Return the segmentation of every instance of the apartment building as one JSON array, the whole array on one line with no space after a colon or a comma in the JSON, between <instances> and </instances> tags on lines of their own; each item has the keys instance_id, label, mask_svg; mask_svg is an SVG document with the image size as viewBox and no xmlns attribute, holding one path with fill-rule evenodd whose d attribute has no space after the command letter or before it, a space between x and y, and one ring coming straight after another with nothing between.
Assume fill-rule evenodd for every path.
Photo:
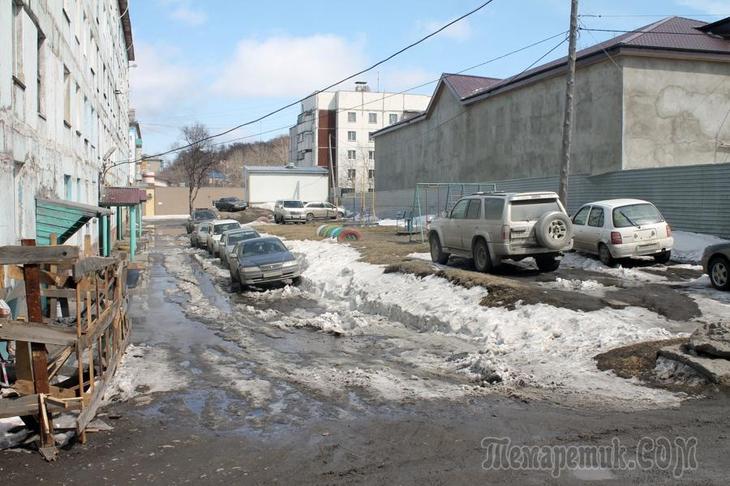
<instances>
[{"instance_id":1,"label":"apartment building","mask_svg":"<svg viewBox=\"0 0 730 486\"><path fill-rule=\"evenodd\" d=\"M354 91L321 92L303 101L296 125L290 128L290 162L303 167L318 166L330 170L330 187L337 188L339 194L367 192L374 189L376 156L374 143L371 134L376 131L422 112L429 104L430 96L413 94L399 93L371 92L366 83L357 83Z\"/></svg>"},{"instance_id":2,"label":"apartment building","mask_svg":"<svg viewBox=\"0 0 730 486\"><path fill-rule=\"evenodd\" d=\"M50 1L0 0L0 188L0 244L17 244L21 238L36 237L36 198L63 200L92 205L98 204L98 186L103 166L130 159L128 81L129 62L135 59L127 0L56 0ZM130 175L129 166L121 165L107 172L102 183L109 185L126 185ZM86 234L98 235L97 220L92 218L68 243L78 245Z\"/></svg>"}]
</instances>

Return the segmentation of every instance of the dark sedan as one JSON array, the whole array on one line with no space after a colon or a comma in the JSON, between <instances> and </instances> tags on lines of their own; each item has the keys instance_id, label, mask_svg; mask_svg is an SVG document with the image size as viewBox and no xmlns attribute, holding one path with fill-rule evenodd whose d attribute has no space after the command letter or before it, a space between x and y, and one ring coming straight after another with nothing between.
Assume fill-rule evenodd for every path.
<instances>
[{"instance_id":1,"label":"dark sedan","mask_svg":"<svg viewBox=\"0 0 730 486\"><path fill-rule=\"evenodd\" d=\"M244 287L252 285L291 281L295 286L300 280L300 266L296 259L279 239L274 237L263 237L251 239L238 243L229 257L229 265L232 282L238 282Z\"/></svg>"},{"instance_id":2,"label":"dark sedan","mask_svg":"<svg viewBox=\"0 0 730 486\"><path fill-rule=\"evenodd\" d=\"M248 207L248 204L237 197L225 197L216 201L215 204L216 208L220 211L231 212L236 212L244 210Z\"/></svg>"},{"instance_id":3,"label":"dark sedan","mask_svg":"<svg viewBox=\"0 0 730 486\"><path fill-rule=\"evenodd\" d=\"M702 262L705 273L709 275L712 286L720 290L730 290L730 243L720 243L722 244L713 245L706 248L702 258Z\"/></svg>"},{"instance_id":4,"label":"dark sedan","mask_svg":"<svg viewBox=\"0 0 730 486\"><path fill-rule=\"evenodd\" d=\"M218 218L216 213L213 209L203 208L195 208L186 223L186 227L187 233L191 233L197 224L203 222L207 221L211 221Z\"/></svg>"}]
</instances>

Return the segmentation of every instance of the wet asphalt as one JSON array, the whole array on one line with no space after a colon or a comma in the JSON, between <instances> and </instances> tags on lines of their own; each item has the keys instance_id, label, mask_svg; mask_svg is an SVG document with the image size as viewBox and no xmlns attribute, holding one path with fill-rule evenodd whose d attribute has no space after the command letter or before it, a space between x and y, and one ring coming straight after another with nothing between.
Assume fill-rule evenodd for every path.
<instances>
[{"instance_id":1,"label":"wet asphalt","mask_svg":"<svg viewBox=\"0 0 730 486\"><path fill-rule=\"evenodd\" d=\"M146 394L143 388L135 399L106 406L100 416L115 429L90 435L87 445L71 444L55 463L45 463L38 454L21 451L0 451L0 476L5 484L128 484L132 483L191 484L475 484L498 482L582 484L586 479L613 484L693 482L724 485L730 472L727 411L730 400L725 394L685 401L679 408L634 412L566 407L544 400L477 392L446 398L450 390L464 390L472 386L462 373L419 366L415 363L447 349L472 352L468 341L431 335L385 322L378 316L362 316L377 332L339 336L316 329L286 325L286 319L348 312L305 292L279 299L232 291L225 278L206 271L190 253L180 254L184 230L179 222L159 222L153 228L146 279L130 297L130 316L134 324L133 344L165 349L170 371L186 385L169 392ZM487 452L482 443L485 437L509 437L514 444L552 446L609 444L616 437L634 453L641 437L697 437L697 468L678 478L662 469L573 471L490 470L483 467ZM436 399L424 399L420 393L404 393L387 400L344 372L343 387L333 389L325 385L327 369L333 374L356 368L372 370L386 369L401 378L430 385L410 388L445 391ZM191 297L179 288L180 279L189 279L204 298L205 305L191 306ZM170 262L188 263L190 272L182 275ZM221 311L206 314L206 304Z\"/></svg>"}]
</instances>

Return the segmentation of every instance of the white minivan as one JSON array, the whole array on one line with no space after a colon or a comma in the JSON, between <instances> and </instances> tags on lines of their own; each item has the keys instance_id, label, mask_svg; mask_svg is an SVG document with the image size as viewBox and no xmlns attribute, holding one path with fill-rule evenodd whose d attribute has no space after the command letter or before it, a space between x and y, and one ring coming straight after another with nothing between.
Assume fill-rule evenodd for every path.
<instances>
[{"instance_id":1,"label":"white minivan","mask_svg":"<svg viewBox=\"0 0 730 486\"><path fill-rule=\"evenodd\" d=\"M574 240L574 250L598 255L602 263L610 266L618 259L652 255L657 263L668 263L674 242L670 226L659 211L651 202L635 199L615 199L587 203L573 216Z\"/></svg>"}]
</instances>

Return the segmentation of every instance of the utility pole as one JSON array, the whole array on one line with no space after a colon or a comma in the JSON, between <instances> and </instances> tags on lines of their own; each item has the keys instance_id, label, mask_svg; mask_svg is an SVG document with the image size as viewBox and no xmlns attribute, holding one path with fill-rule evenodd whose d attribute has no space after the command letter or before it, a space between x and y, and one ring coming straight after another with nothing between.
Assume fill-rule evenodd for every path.
<instances>
[{"instance_id":1,"label":"utility pole","mask_svg":"<svg viewBox=\"0 0 730 486\"><path fill-rule=\"evenodd\" d=\"M578 0L571 0L571 9L569 43L568 66L565 107L562 143L562 152L560 172L559 193L560 200L567 209L568 187L568 182L570 167L570 156L572 145L572 131L574 104L575 82L576 58L578 4Z\"/></svg>"}]
</instances>

